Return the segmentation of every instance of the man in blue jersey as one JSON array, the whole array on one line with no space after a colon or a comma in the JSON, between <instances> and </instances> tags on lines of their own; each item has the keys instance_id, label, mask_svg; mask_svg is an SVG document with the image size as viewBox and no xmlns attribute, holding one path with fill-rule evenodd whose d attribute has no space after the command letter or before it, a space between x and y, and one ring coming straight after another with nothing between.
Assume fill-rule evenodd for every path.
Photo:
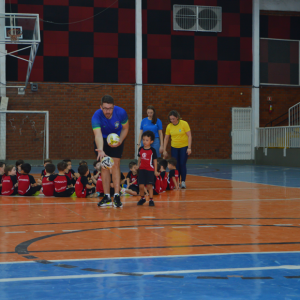
<instances>
[{"instance_id":1,"label":"man in blue jersey","mask_svg":"<svg viewBox=\"0 0 300 300\"><path fill-rule=\"evenodd\" d=\"M113 203L114 207L122 207L119 194L120 190L120 159L121 159L124 146L124 142L129 130L129 124L127 112L122 108L114 105L114 101L112 97L106 94L101 100L101 104L100 109L95 112L92 118L92 125L95 138L95 151L97 156L97 160L102 160L103 156L108 156L112 157L114 161L114 165L112 169L112 178L115 191ZM98 206L107 206L112 204L110 196L110 183L111 181L110 170L102 168L101 173L105 197L98 203ZM119 144L114 145L109 145L107 142L107 136L111 133L116 133L120 138Z\"/></svg>"}]
</instances>

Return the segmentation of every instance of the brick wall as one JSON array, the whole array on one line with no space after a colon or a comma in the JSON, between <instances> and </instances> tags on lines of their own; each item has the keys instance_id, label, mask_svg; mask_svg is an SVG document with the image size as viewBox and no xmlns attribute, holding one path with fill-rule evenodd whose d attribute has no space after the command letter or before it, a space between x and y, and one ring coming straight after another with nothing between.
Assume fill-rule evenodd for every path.
<instances>
[{"instance_id":1,"label":"brick wall","mask_svg":"<svg viewBox=\"0 0 300 300\"><path fill-rule=\"evenodd\" d=\"M260 90L260 126L264 127L267 123L275 119L288 111L289 108L300 101L300 88L294 87L266 87L262 86ZM269 107L270 103L273 107L273 111L270 115L269 111ZM288 120L279 125L282 126L288 126ZM267 99L268 95L272 97L272 101L268 103ZM285 115L276 122L281 121L287 118L287 115ZM274 122L273 126L277 124Z\"/></svg>"},{"instance_id":2,"label":"brick wall","mask_svg":"<svg viewBox=\"0 0 300 300\"><path fill-rule=\"evenodd\" d=\"M126 109L130 122L130 131L126 141L123 158L134 158L134 86L125 85L44 84L40 83L38 92L33 93L28 88L24 96L18 95L15 89L6 89L9 100L8 110L50 110L50 158L57 159L68 157L75 159L94 159L93 144L93 134L90 120L94 112L99 107L101 97L105 94L110 94L115 98L116 104ZM231 107L247 107L251 105L251 89L247 87L212 87L190 86L166 86L144 85L144 96L143 117L146 117L146 107L151 104L156 107L158 116L163 121L164 131L168 123L167 116L169 111L175 109L179 111L183 119L190 124L193 137L193 153L192 158L211 159L229 159L231 154ZM13 138L8 141L8 159L14 159L21 158L29 141L22 135ZM38 155L38 149L33 147L29 152Z\"/></svg>"}]
</instances>

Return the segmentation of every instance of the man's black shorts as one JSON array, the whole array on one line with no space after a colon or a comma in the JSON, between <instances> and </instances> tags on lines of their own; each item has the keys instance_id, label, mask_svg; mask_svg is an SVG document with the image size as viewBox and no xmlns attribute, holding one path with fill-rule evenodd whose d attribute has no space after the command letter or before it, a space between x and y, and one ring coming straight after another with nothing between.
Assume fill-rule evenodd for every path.
<instances>
[{"instance_id":1,"label":"man's black shorts","mask_svg":"<svg viewBox=\"0 0 300 300\"><path fill-rule=\"evenodd\" d=\"M124 141L120 146L116 147L110 147L107 142L107 139L105 138L103 138L103 150L107 156L114 158L121 158L122 156L124 145ZM94 149L96 150L97 148L95 142L94 143ZM98 152L96 151L95 150L96 156L98 156Z\"/></svg>"},{"instance_id":2,"label":"man's black shorts","mask_svg":"<svg viewBox=\"0 0 300 300\"><path fill-rule=\"evenodd\" d=\"M141 184L146 185L155 183L154 182L154 171L143 170L139 170L138 183Z\"/></svg>"},{"instance_id":3,"label":"man's black shorts","mask_svg":"<svg viewBox=\"0 0 300 300\"><path fill-rule=\"evenodd\" d=\"M136 192L138 195L139 193L139 186L133 185L131 185L127 188L129 189Z\"/></svg>"}]
</instances>

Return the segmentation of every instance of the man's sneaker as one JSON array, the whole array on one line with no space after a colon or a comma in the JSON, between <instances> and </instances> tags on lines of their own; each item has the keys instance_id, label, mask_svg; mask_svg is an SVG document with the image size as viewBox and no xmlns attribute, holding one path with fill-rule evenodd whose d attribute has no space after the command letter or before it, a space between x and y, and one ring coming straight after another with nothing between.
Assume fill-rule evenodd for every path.
<instances>
[{"instance_id":1,"label":"man's sneaker","mask_svg":"<svg viewBox=\"0 0 300 300\"><path fill-rule=\"evenodd\" d=\"M186 186L185 181L182 181L181 183L181 187L182 189L186 189Z\"/></svg>"},{"instance_id":2,"label":"man's sneaker","mask_svg":"<svg viewBox=\"0 0 300 300\"><path fill-rule=\"evenodd\" d=\"M155 206L154 201L152 200L149 201L149 206Z\"/></svg>"},{"instance_id":3,"label":"man's sneaker","mask_svg":"<svg viewBox=\"0 0 300 300\"><path fill-rule=\"evenodd\" d=\"M120 196L119 195L115 195L114 198L113 203L114 207L118 207L116 208L121 207L123 206L123 205L120 199Z\"/></svg>"},{"instance_id":4,"label":"man's sneaker","mask_svg":"<svg viewBox=\"0 0 300 300\"><path fill-rule=\"evenodd\" d=\"M147 200L142 198L138 201L137 205L143 205L146 201Z\"/></svg>"},{"instance_id":5,"label":"man's sneaker","mask_svg":"<svg viewBox=\"0 0 300 300\"><path fill-rule=\"evenodd\" d=\"M106 194L101 201L98 202L100 203L96 204L100 207L104 207L110 205L111 205L111 200Z\"/></svg>"}]
</instances>

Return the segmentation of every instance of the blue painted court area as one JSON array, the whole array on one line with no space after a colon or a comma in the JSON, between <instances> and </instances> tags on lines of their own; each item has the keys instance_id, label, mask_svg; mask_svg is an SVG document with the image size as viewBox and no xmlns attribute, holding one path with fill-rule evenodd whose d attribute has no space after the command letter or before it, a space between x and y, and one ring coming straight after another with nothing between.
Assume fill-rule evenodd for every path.
<instances>
[{"instance_id":1,"label":"blue painted court area","mask_svg":"<svg viewBox=\"0 0 300 300\"><path fill-rule=\"evenodd\" d=\"M54 261L19 263L0 263L0 299L138 299L290 299L296 299L300 297L300 252L264 253L217 255L180 256L136 258Z\"/></svg>"},{"instance_id":2,"label":"blue painted court area","mask_svg":"<svg viewBox=\"0 0 300 300\"><path fill-rule=\"evenodd\" d=\"M194 164L192 165L188 165L188 174L193 175L205 176L215 178L233 180L245 182L266 184L278 186L293 187L300 187L300 168L292 168L276 166L243 165L225 164Z\"/></svg>"}]
</instances>

